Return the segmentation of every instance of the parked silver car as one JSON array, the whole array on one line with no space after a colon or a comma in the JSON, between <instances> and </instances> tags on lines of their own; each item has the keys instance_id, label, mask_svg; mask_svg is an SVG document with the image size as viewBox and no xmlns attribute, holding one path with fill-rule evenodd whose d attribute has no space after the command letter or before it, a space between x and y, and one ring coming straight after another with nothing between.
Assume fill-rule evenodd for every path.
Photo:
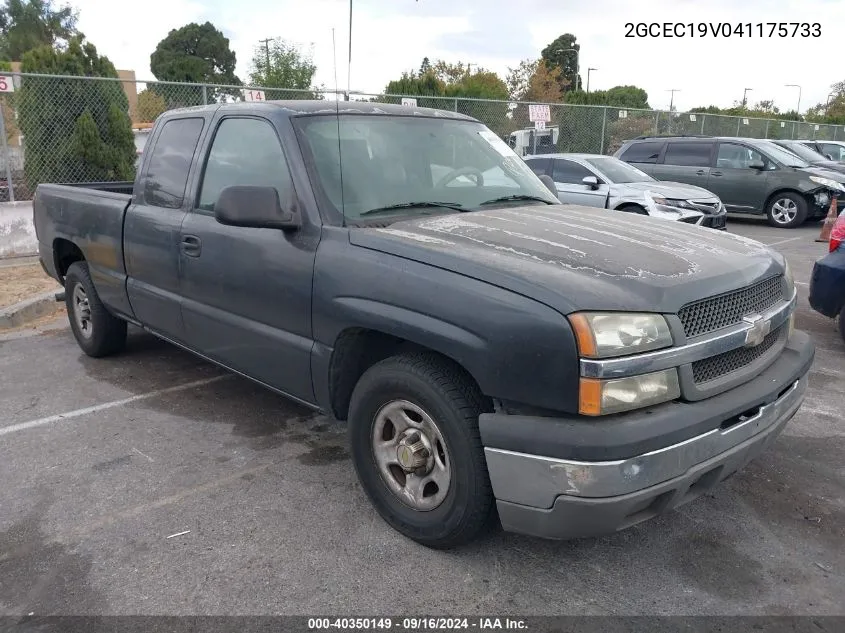
<instances>
[{"instance_id":1,"label":"parked silver car","mask_svg":"<svg viewBox=\"0 0 845 633\"><path fill-rule=\"evenodd\" d=\"M700 187L676 182L658 181L635 167L614 157L596 154L561 153L525 157L525 161L538 176L547 175L554 181L558 197L562 202L632 212L724 230L726 226L726 210L720 199L712 193Z\"/></svg>"}]
</instances>

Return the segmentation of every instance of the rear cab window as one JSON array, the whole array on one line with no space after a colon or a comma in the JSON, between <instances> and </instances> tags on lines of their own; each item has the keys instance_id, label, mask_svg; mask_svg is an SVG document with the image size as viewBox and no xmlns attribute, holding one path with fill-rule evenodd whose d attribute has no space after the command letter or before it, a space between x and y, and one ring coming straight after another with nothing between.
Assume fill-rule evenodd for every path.
<instances>
[{"instance_id":1,"label":"rear cab window","mask_svg":"<svg viewBox=\"0 0 845 633\"><path fill-rule=\"evenodd\" d=\"M665 142L661 140L653 141L638 141L631 144L623 153L619 158L625 162L638 163L655 163L657 162Z\"/></svg>"},{"instance_id":2,"label":"rear cab window","mask_svg":"<svg viewBox=\"0 0 845 633\"><path fill-rule=\"evenodd\" d=\"M144 204L162 208L180 209L183 204L186 186L194 154L204 125L204 119L197 117L189 118L172 118L165 122L152 150L147 165L147 170L144 176L143 194Z\"/></svg>"}]
</instances>

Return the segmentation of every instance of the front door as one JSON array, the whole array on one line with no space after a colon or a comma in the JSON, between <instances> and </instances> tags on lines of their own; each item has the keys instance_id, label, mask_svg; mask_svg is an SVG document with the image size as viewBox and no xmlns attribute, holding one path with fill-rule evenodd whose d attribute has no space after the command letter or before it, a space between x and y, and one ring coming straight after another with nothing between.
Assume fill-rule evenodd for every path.
<instances>
[{"instance_id":1,"label":"front door","mask_svg":"<svg viewBox=\"0 0 845 633\"><path fill-rule=\"evenodd\" d=\"M175 340L183 340L183 327L180 304L179 257L181 226L186 215L185 190L194 153L204 126L204 119L199 117L173 118L165 122L153 146L132 202L127 211L124 223L124 249L127 273L127 294L135 317L146 326Z\"/></svg>"},{"instance_id":2,"label":"front door","mask_svg":"<svg viewBox=\"0 0 845 633\"><path fill-rule=\"evenodd\" d=\"M552 171L552 178L555 183L558 197L561 202L601 208L605 208L608 197L609 187L598 175L579 163L570 160L557 158L553 160ZM599 185L596 189L583 183L583 179L590 176L594 177L599 181Z\"/></svg>"},{"instance_id":3,"label":"front door","mask_svg":"<svg viewBox=\"0 0 845 633\"><path fill-rule=\"evenodd\" d=\"M766 200L767 182L773 163L756 150L738 143L728 142L719 142L716 163L711 172L706 188L718 196L724 203L728 211L744 213L752 213L762 211ZM754 162L764 164L764 169L754 169L749 166Z\"/></svg>"},{"instance_id":4,"label":"front door","mask_svg":"<svg viewBox=\"0 0 845 633\"><path fill-rule=\"evenodd\" d=\"M279 229L234 227L217 223L213 209L222 189L232 185L275 186L283 203L295 198L291 177L281 143L273 125L263 118L222 117L214 133L192 210L188 213L181 227L183 317L188 345L208 357L301 400L311 403L315 400L311 381L310 358L312 345L311 312L311 289L315 255L320 233L319 227L304 223L298 231L286 232Z\"/></svg>"},{"instance_id":5,"label":"front door","mask_svg":"<svg viewBox=\"0 0 845 633\"><path fill-rule=\"evenodd\" d=\"M657 180L679 182L706 188L711 169L712 159L713 142L708 140L699 140L681 141L671 140L667 145L662 163L655 164L650 174Z\"/></svg>"}]
</instances>

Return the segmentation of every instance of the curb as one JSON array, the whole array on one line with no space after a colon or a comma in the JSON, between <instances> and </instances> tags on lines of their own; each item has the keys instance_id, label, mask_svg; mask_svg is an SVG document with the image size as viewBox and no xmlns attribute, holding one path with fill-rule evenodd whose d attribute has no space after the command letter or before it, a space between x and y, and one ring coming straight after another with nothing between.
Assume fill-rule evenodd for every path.
<instances>
[{"instance_id":1,"label":"curb","mask_svg":"<svg viewBox=\"0 0 845 633\"><path fill-rule=\"evenodd\" d=\"M45 292L34 296L12 305L4 308L0 308L0 330L18 327L49 312L50 307L57 302L57 294L64 294L59 286L57 289Z\"/></svg>"}]
</instances>

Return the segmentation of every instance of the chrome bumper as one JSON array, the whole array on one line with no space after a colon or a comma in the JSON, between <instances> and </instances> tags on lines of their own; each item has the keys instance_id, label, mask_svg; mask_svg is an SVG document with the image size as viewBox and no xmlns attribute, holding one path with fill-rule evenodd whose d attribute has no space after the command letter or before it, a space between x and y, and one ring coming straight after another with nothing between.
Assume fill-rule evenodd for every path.
<instances>
[{"instance_id":1,"label":"chrome bumper","mask_svg":"<svg viewBox=\"0 0 845 633\"><path fill-rule=\"evenodd\" d=\"M712 461L718 464L718 457L723 454L727 455L734 448L744 443L755 444L780 431L796 412L803 401L807 385L807 374L790 385L773 403L760 407L748 417L743 417L726 428L715 429L680 443L624 460L597 462L583 462L551 458L493 448L484 448L493 489L497 500L537 508L551 508L560 495L584 498L604 498L620 496L643 490L682 476L704 462Z\"/></svg>"}]
</instances>

